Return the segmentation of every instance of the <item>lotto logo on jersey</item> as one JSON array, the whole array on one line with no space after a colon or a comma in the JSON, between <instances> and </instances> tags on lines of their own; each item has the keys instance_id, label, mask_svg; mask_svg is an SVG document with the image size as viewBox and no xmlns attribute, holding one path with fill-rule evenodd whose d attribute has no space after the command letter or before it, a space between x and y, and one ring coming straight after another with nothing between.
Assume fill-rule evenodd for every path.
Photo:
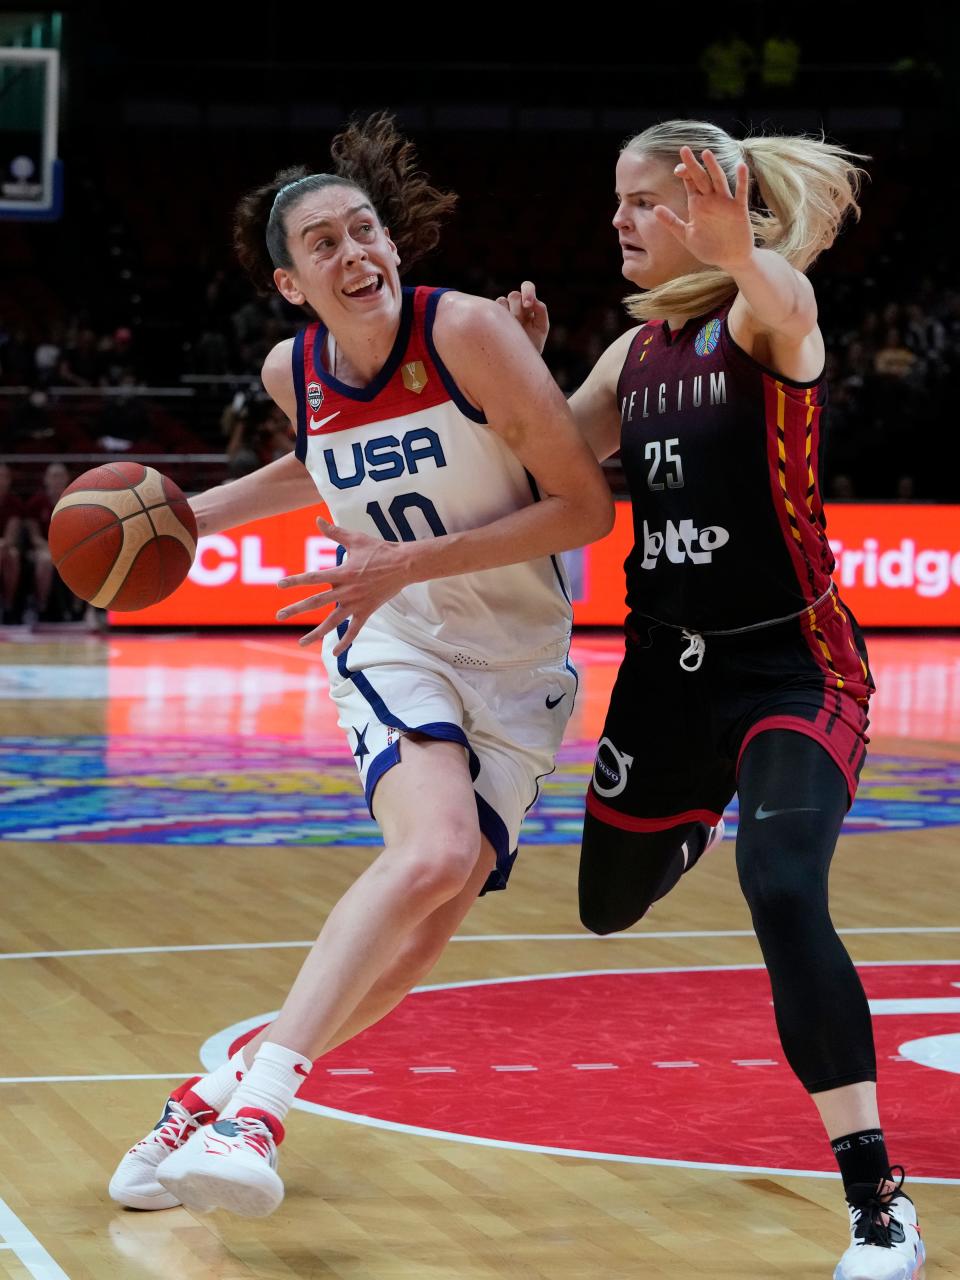
<instances>
[{"instance_id":1,"label":"lotto logo on jersey","mask_svg":"<svg viewBox=\"0 0 960 1280\"><path fill-rule=\"evenodd\" d=\"M697 334L695 340L695 351L698 356L706 356L712 354L716 349L720 342L721 322L717 319L711 319Z\"/></svg>"},{"instance_id":2,"label":"lotto logo on jersey","mask_svg":"<svg viewBox=\"0 0 960 1280\"><path fill-rule=\"evenodd\" d=\"M645 519L643 525L643 557L641 568L651 570L655 568L663 552L671 563L680 564L688 560L695 564L708 564L712 562L714 552L728 543L730 538L729 531L719 526L708 526L698 530L691 519L683 519L678 525L668 520L665 531L661 532L650 529Z\"/></svg>"}]
</instances>

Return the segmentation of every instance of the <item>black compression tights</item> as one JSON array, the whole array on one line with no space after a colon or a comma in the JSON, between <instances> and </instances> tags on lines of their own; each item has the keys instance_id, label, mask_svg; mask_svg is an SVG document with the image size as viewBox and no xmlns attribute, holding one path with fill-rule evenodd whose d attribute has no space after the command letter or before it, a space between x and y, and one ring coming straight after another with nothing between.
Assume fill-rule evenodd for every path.
<instances>
[{"instance_id":1,"label":"black compression tights","mask_svg":"<svg viewBox=\"0 0 960 1280\"><path fill-rule=\"evenodd\" d=\"M876 1079L876 1062L869 1008L859 977L830 920L827 887L829 868L847 804L846 781L828 753L808 736L787 730L769 730L756 736L743 754L739 779L740 822L736 848L737 869L771 981L777 1024L786 1058L809 1093ZM602 823L586 814L580 866L580 910L582 922L595 933L608 933L630 927L678 881L683 865L680 843L689 840L695 855L702 840L696 823L656 833L632 834Z\"/></svg>"}]
</instances>

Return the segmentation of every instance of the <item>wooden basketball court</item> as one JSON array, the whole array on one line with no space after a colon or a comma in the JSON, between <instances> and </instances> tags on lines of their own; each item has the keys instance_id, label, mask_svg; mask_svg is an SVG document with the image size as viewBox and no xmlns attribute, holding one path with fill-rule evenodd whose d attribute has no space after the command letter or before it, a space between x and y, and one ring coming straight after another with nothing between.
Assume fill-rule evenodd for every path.
<instances>
[{"instance_id":1,"label":"wooden basketball court","mask_svg":"<svg viewBox=\"0 0 960 1280\"><path fill-rule=\"evenodd\" d=\"M426 984L387 1024L317 1064L313 1110L292 1111L280 1161L288 1196L275 1216L258 1222L172 1210L147 1215L118 1209L105 1190L118 1156L155 1121L167 1092L277 1006L330 906L376 851L328 701L320 658L285 636L22 637L11 630L0 645L0 844L3 908L0 989L5 1034L0 1052L0 1276L79 1280L330 1277L412 1280L828 1277L847 1242L846 1212L811 1105L779 1056L729 838L631 933L603 940L583 933L576 914L577 814L620 651L616 639L581 637L573 649L582 684L561 765L532 819L508 892L481 899ZM929 1180L911 1182L929 1246L928 1278L960 1276L960 926L957 861L960 814L960 638L873 638L871 652L877 684L871 759L831 880L834 915L876 1005L883 1110L892 1157Z\"/></svg>"}]
</instances>

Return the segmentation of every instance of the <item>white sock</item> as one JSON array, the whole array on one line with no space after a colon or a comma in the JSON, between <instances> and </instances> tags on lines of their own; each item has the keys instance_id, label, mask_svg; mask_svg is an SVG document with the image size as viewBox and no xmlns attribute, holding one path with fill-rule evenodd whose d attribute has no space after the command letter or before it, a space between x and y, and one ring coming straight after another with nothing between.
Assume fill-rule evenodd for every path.
<instances>
[{"instance_id":1,"label":"white sock","mask_svg":"<svg viewBox=\"0 0 960 1280\"><path fill-rule=\"evenodd\" d=\"M248 1070L243 1059L242 1050L238 1050L227 1062L201 1078L193 1087L192 1091L196 1094L215 1111L220 1112L229 1100Z\"/></svg>"},{"instance_id":2,"label":"white sock","mask_svg":"<svg viewBox=\"0 0 960 1280\"><path fill-rule=\"evenodd\" d=\"M241 1108L252 1107L267 1111L281 1121L285 1118L295 1095L312 1068L311 1058L272 1042L264 1042L258 1051L253 1063L231 1097L222 1114L224 1118L236 1115Z\"/></svg>"}]
</instances>

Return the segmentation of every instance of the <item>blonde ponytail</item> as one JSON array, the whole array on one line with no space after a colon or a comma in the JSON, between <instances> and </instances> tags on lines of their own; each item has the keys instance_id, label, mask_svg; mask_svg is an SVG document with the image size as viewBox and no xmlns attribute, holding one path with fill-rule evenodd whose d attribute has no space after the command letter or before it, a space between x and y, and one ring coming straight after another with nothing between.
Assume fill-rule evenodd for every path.
<instances>
[{"instance_id":1,"label":"blonde ponytail","mask_svg":"<svg viewBox=\"0 0 960 1280\"><path fill-rule=\"evenodd\" d=\"M734 191L736 163L746 161L751 181L751 219L756 246L778 252L798 270L803 272L834 242L848 214L859 218L858 196L864 171L854 162L868 158L814 137L754 135L738 142L719 127L706 122L672 120L655 125L629 140L622 150L659 158L675 165L681 145L689 145L699 160L704 149L712 150ZM726 272L706 267L625 299L629 315L640 321L670 315L690 317L708 312L736 296L736 284Z\"/></svg>"}]
</instances>

